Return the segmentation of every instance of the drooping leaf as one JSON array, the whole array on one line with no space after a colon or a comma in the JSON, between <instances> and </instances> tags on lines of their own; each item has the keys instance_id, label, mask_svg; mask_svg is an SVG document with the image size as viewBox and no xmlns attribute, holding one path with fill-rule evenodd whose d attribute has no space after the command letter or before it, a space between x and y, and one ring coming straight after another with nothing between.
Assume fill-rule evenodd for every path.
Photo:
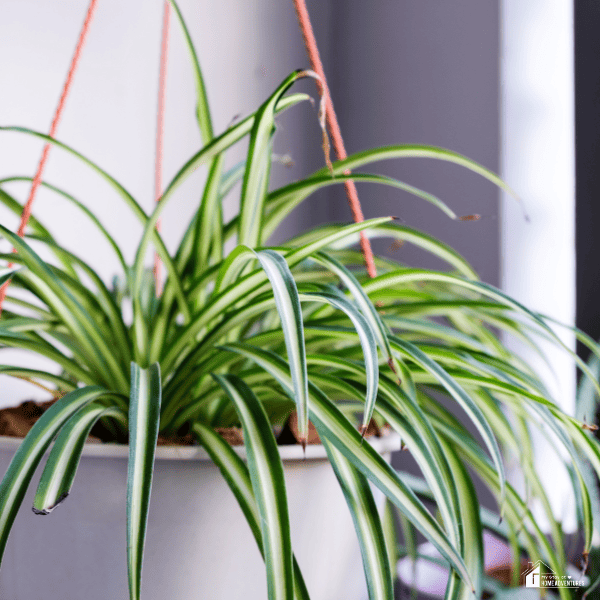
<instances>
[{"instance_id":1,"label":"drooping leaf","mask_svg":"<svg viewBox=\"0 0 600 600\"><path fill-rule=\"evenodd\" d=\"M262 555L263 553L263 546L260 513L255 499L250 476L248 469L244 462L224 439L209 427L197 421L191 429L202 446L206 449L210 456L221 472L235 497L257 542ZM294 574L294 600L310 600L301 572L294 556L293 562Z\"/></svg>"},{"instance_id":2,"label":"drooping leaf","mask_svg":"<svg viewBox=\"0 0 600 600\"><path fill-rule=\"evenodd\" d=\"M48 514L68 496L72 487L84 446L92 428L101 417L110 417L117 418L125 425L127 421L126 415L119 407L108 407L94 402L86 406L73 415L62 429L54 443L39 483L33 505L33 509L36 514Z\"/></svg>"},{"instance_id":3,"label":"drooping leaf","mask_svg":"<svg viewBox=\"0 0 600 600\"><path fill-rule=\"evenodd\" d=\"M142 565L153 473L155 452L158 432L161 398L161 386L160 369L156 364L147 369L142 369L133 362L131 368L131 385L129 419L129 428L130 434L127 485L127 542L128 576L130 600L139 600L141 595Z\"/></svg>"},{"instance_id":4,"label":"drooping leaf","mask_svg":"<svg viewBox=\"0 0 600 600\"><path fill-rule=\"evenodd\" d=\"M291 600L293 596L293 563L288 512L283 469L276 442L263 407L243 381L233 375L223 376L213 375L235 405L244 430L244 438L248 459L248 465L254 493L259 510L263 543L263 549L267 571L267 583L269 600Z\"/></svg>"},{"instance_id":5,"label":"drooping leaf","mask_svg":"<svg viewBox=\"0 0 600 600\"><path fill-rule=\"evenodd\" d=\"M323 443L350 510L361 549L362 559L366 577L370 600L393 600L394 596L391 567L386 547L384 534L377 507L366 477L356 470L348 460L333 446L324 439Z\"/></svg>"},{"instance_id":6,"label":"drooping leaf","mask_svg":"<svg viewBox=\"0 0 600 600\"><path fill-rule=\"evenodd\" d=\"M88 386L69 393L52 405L40 418L35 424L17 450L0 484L0 560L4 553L9 533L17 513L36 468L53 439L63 426L75 413L86 405L103 396L113 396L110 392L99 386Z\"/></svg>"}]
</instances>

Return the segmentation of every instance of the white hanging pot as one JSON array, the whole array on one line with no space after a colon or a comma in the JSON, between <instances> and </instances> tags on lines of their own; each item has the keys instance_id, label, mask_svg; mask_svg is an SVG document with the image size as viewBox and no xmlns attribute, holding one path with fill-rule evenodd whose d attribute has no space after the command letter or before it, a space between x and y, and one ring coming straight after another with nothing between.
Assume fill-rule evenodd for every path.
<instances>
[{"instance_id":1,"label":"white hanging pot","mask_svg":"<svg viewBox=\"0 0 600 600\"><path fill-rule=\"evenodd\" d=\"M201 448L177 446L157 448L143 572L142 595L143 600L264 600L267 596L265 568L254 539L237 503L217 468ZM128 596L126 561L125 505L128 447L105 444L86 444L71 496L48 516L35 515L30 509L41 469L36 474L13 526L0 571L0 599L5 600L107 600L125 600ZM367 593L358 544L351 517L322 445L307 446L305 461L300 446L280 446L280 454L284 462L293 547L312 600L365 600ZM17 438L0 437L0 472L4 472L21 440ZM395 434L383 437L368 440L388 461L391 451L399 449L400 441ZM235 449L244 458L246 450L241 446Z\"/></svg>"}]
</instances>

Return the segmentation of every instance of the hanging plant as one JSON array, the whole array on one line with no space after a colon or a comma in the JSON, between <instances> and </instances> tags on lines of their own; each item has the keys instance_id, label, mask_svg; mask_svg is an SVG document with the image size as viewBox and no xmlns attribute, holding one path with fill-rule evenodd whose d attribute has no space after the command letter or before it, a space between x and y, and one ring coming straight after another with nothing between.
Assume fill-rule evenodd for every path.
<instances>
[{"instance_id":1,"label":"hanging plant","mask_svg":"<svg viewBox=\"0 0 600 600\"><path fill-rule=\"evenodd\" d=\"M392 599L395 552L390 514L381 522L370 484L381 490L400 515L406 531L419 530L451 567L446 598L480 597L484 584L481 540L484 526L508 537L533 560L540 558L559 573L565 561L561 532L551 512L552 540L547 539L522 496L505 480L504 458L516 455L534 495L545 495L532 464L530 433L536 427L560 441L569 457L586 557L592 546L594 508L584 477L590 466L600 474L600 445L583 422L561 411L534 372L500 342L498 330L530 340L539 334L565 347L546 320L478 278L471 266L445 243L386 216L350 224L325 224L271 248L267 241L286 216L319 188L343 184L352 193L354 181L391 186L429 202L455 220L457 215L441 199L396 179L354 170L385 160L426 157L461 165L510 192L497 175L462 155L440 148L417 145L386 146L342 157L303 179L275 189L268 188L276 117L308 99L307 95L288 93L297 81L315 73L301 70L288 75L254 114L214 135L199 61L178 6L172 2L192 58L198 93L198 124L204 143L167 185L150 215L131 194L99 165L50 135L15 126L0 128L38 139L78 159L109 185L144 226L134 261L128 264L118 243L91 210L60 188L42 181L40 168L34 180L79 209L104 237L123 268L109 288L90 264L65 248L33 215L19 236L0 224L0 233L16 250L0 257L12 265L0 277L5 295L0 330L0 343L51 359L58 371L1 365L0 372L48 386L58 399L40 417L18 449L0 485L0 555L5 549L12 524L37 467L50 450L35 496L34 512L48 514L69 495L89 431L100 421L112 441L128 441L127 538L130 599L140 599L142 563L157 438L191 437L209 453L239 502L264 557L269 599L309 598L292 549L284 476L274 431L296 419L299 442L305 446L312 422L340 483L356 526L370 597ZM178 187L202 164L209 170L197 209L174 253L169 252L156 226ZM376 236L416 245L445 261L449 271L417 270L369 253L368 239ZM363 438L369 425L395 430L421 470L422 479L397 473ZM472 479L474 473L496 496L503 525L482 515ZM244 137L249 141L244 167L224 170L225 153ZM239 426L243 429L247 464L216 431ZM241 180L239 211L230 221L224 221L222 202ZM165 270L164 284L146 268L147 253L153 248ZM459 421L439 400L440 394L460 406L469 424ZM0 201L17 214L24 210L19 201L2 189ZM598 391L598 384L586 365L566 349ZM426 508L422 498L434 501L439 519ZM124 317L129 300L134 308L131 323ZM52 260L42 260L38 247L52 252ZM229 239L237 243L229 254L224 249ZM326 93L323 112L332 119ZM326 90L323 74L316 73L319 84ZM565 600L571 591L558 590Z\"/></svg>"}]
</instances>

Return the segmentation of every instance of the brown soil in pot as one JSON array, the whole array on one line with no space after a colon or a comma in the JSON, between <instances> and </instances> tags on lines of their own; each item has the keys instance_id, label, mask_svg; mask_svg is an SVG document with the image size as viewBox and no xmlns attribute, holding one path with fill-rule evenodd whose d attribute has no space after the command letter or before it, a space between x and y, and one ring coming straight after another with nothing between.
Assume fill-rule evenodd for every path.
<instances>
[{"instance_id":1,"label":"brown soil in pot","mask_svg":"<svg viewBox=\"0 0 600 600\"><path fill-rule=\"evenodd\" d=\"M39 418L55 401L37 402L29 400L24 402L19 406L0 409L0 435L5 436L24 438ZM115 440L113 435L99 421L93 428L87 442L98 443L112 442L127 443L126 439ZM195 445L195 440L191 434L184 436L165 436L160 434L156 445Z\"/></svg>"},{"instance_id":2,"label":"brown soil in pot","mask_svg":"<svg viewBox=\"0 0 600 600\"><path fill-rule=\"evenodd\" d=\"M24 402L19 406L0 409L0 435L24 438L35 423L41 416L56 400L37 402L29 400ZM299 444L297 412L293 411L277 438L279 445ZM115 440L113 434L104 427L101 422L97 422L94 426L87 441L95 443L117 442L126 444L128 439L119 439ZM190 446L196 443L192 433L181 436L166 436L159 433L157 445L179 445ZM231 446L243 445L244 441L242 429L237 427L215 429ZM313 424L309 422L308 444L321 444L319 437ZM365 437L375 436L380 437L382 433L373 419L365 432Z\"/></svg>"},{"instance_id":3,"label":"brown soil in pot","mask_svg":"<svg viewBox=\"0 0 600 600\"><path fill-rule=\"evenodd\" d=\"M0 435L15 437L25 437L25 436L41 416L54 402L54 400L40 403L31 400L23 402L20 406L4 408L0 410Z\"/></svg>"},{"instance_id":4,"label":"brown soil in pot","mask_svg":"<svg viewBox=\"0 0 600 600\"><path fill-rule=\"evenodd\" d=\"M283 428L281 433L278 437L278 441L279 445L297 444L301 443L301 438L299 434L297 412L294 410ZM374 436L381 437L382 431L372 418L365 431L364 437L367 438ZM309 428L307 442L308 445L321 444L320 438L314 425L309 420Z\"/></svg>"}]
</instances>

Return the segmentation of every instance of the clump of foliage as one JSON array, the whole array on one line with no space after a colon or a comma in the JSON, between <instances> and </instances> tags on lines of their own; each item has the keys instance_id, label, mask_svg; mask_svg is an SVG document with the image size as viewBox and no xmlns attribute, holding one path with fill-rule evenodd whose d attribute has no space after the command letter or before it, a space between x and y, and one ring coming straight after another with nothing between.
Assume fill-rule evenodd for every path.
<instances>
[{"instance_id":1,"label":"clump of foliage","mask_svg":"<svg viewBox=\"0 0 600 600\"><path fill-rule=\"evenodd\" d=\"M144 539L157 435L191 434L204 446L231 486L264 555L270 599L309 598L292 551L283 470L272 429L297 411L300 436L306 438L309 420L315 425L353 514L371 598L393 598L393 523L377 513L369 482L382 490L409 529L415 528L434 544L451 568L447 598L480 596L483 587L482 530L487 527L511 540L513 546L563 572L565 565L564 539L533 467L530 434L537 426L553 434L568 450L586 553L592 545L593 504L583 479L589 463L600 473L600 446L579 421L561 411L531 369L501 343L498 330L529 339L534 332L561 343L546 320L480 280L466 260L440 241L386 216L354 224L327 224L297 236L275 248L265 245L282 220L315 191L351 179L399 188L437 206L453 219L457 216L440 199L396 179L353 171L381 160L426 157L457 163L506 188L497 176L467 158L445 149L413 145L388 146L359 153L280 188L268 189L276 115L308 99L306 95L286 93L306 72L291 73L255 113L218 135L213 133L200 66L179 11L174 3L190 49L198 85L198 121L204 145L174 176L152 214L147 214L127 190L99 166L61 142L25 128L2 128L39 138L80 159L109 184L144 226L134 263L128 264L118 244L92 211L59 187L43 184L93 221L120 261L122 270L111 290L88 263L64 247L34 216L25 240L0 225L0 232L17 250L1 258L18 266L3 273L2 282L13 279L0 323L0 344L46 357L58 365L56 372L1 365L0 372L49 385L58 400L44 413L18 450L0 486L0 553L4 550L13 521L37 466L54 439L35 499L34 511L47 515L69 492L88 433L99 419L116 439L129 439L128 516L128 562L131 599L139 599ZM169 253L155 226L179 185L200 165L207 165L208 173L198 208L174 254ZM369 280L356 245L359 233L415 244L447 262L448 271L414 269L385 258L375 258L379 276ZM422 479L398 473L362 439L361 431L373 418L397 432L422 471ZM517 456L533 496L543 499L552 525L551 541L542 533L526 502L505 480L503 456ZM472 480L473 471L495 495L504 518L501 524L480 508ZM245 464L214 428L242 425L249 463ZM244 137L250 137L245 163L229 171L224 170L225 152ZM145 264L150 249L154 248L167 270L160 295ZM222 201L241 179L240 210L228 223L223 220ZM458 404L479 434L479 440L438 401L441 393ZM22 204L2 189L0 201L17 213ZM423 497L436 503L439 520L424 506ZM42 260L35 247L52 252L53 260ZM134 306L131 323L124 316L128 301ZM235 239L235 249L226 254L225 242ZM571 590L558 590L566 600Z\"/></svg>"}]
</instances>

